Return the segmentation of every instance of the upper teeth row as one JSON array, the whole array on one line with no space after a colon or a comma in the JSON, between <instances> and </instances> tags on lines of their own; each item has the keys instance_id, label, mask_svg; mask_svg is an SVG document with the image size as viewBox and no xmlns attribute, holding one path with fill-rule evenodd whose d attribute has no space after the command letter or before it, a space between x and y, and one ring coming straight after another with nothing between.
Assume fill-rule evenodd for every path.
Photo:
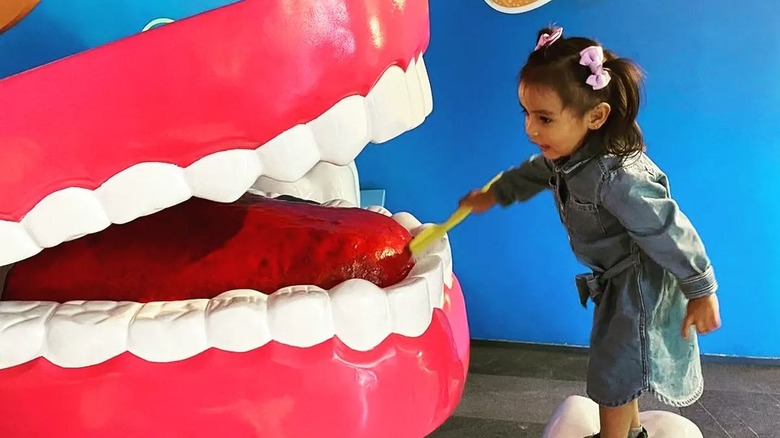
<instances>
[{"instance_id":1,"label":"upper teeth row","mask_svg":"<svg viewBox=\"0 0 780 438\"><path fill-rule=\"evenodd\" d=\"M346 97L311 122L294 126L255 150L230 150L212 154L184 168L169 163L151 162L137 164L115 175L95 190L73 187L57 191L44 198L18 222L0 220L0 267L32 256L46 248L89 234L101 231L112 223L121 224L182 202L193 196L221 202L235 202L261 175L280 181L296 181L321 160L344 166L351 163L368 142L384 142L421 124L432 109L431 88L421 54L418 59L412 59L406 71L392 65L382 76L366 97L354 96Z\"/></svg>"},{"instance_id":2,"label":"upper teeth row","mask_svg":"<svg viewBox=\"0 0 780 438\"><path fill-rule=\"evenodd\" d=\"M450 246L446 236L417 258L415 266L405 280L384 290L367 281L359 279L348 280L327 291L315 286L294 286L282 288L269 296L254 290L227 291L212 299L144 303L103 301L75 301L62 304L47 302L0 301L0 369L14 366L42 356L60 367L83 367L100 363L127 351L148 361L165 362L185 359L212 347L223 350L241 352L261 347L272 340L295 347L310 347L336 336L349 347L361 351L370 350L392 333L413 337L421 335L429 327L434 308L443 308L444 285L452 286L452 263ZM416 236L425 226L407 212L391 216ZM390 215L383 207L370 207L373 211ZM331 202L330 207L352 206L343 202Z\"/></svg>"}]
</instances>

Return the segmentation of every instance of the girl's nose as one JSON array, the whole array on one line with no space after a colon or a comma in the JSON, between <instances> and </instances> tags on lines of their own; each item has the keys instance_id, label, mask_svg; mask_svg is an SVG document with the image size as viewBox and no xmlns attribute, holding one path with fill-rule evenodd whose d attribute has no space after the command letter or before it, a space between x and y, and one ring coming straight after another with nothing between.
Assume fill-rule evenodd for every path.
<instances>
[{"instance_id":1,"label":"girl's nose","mask_svg":"<svg viewBox=\"0 0 780 438\"><path fill-rule=\"evenodd\" d=\"M525 129L528 136L533 138L534 137L538 135L538 131L533 123L528 119L526 119L525 125Z\"/></svg>"}]
</instances>

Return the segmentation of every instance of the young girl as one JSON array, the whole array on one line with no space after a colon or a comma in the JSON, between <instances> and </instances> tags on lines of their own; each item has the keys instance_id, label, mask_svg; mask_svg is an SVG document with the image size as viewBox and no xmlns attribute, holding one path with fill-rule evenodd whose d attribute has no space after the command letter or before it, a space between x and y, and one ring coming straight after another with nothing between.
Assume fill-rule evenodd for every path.
<instances>
[{"instance_id":1,"label":"young girl","mask_svg":"<svg viewBox=\"0 0 780 438\"><path fill-rule=\"evenodd\" d=\"M637 65L606 50L593 40L576 37L564 38L562 28L540 30L537 45L520 73L518 95L525 114L525 132L541 152L503 174L486 193L474 190L459 202L481 213L498 204L505 207L527 199L550 187L576 257L593 272L576 276L576 284L583 307L590 298L595 304L587 377L587 393L600 407L601 432L593 437L609 438L646 437L647 433L639 421L638 397L648 391L670 406L689 406L701 396L703 389L697 335L712 332L721 326L714 272L699 235L671 197L666 176L644 153L643 137L637 122L641 74Z\"/></svg>"}]
</instances>

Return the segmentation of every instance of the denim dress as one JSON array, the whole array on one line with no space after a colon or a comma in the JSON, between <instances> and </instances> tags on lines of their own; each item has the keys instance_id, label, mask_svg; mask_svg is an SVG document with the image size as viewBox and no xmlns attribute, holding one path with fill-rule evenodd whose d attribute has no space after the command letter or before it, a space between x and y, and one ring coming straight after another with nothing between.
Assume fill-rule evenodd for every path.
<instances>
[{"instance_id":1,"label":"denim dress","mask_svg":"<svg viewBox=\"0 0 780 438\"><path fill-rule=\"evenodd\" d=\"M602 154L600 140L591 140L565 160L547 160L538 154L505 172L491 189L500 205L505 206L528 199L545 189L552 189L561 220L567 231L572 249L578 260L588 268L589 272L577 275L574 282L582 305L586 307L589 299L595 306L590 342L587 378L587 395L600 406L613 407L626 404L648 391L668 405L679 407L691 405L702 395L703 387L698 341L693 326L688 341L682 337L681 330L688 300L715 293L718 287L712 266L698 233L671 197L667 176L643 153L624 158Z\"/></svg>"}]
</instances>

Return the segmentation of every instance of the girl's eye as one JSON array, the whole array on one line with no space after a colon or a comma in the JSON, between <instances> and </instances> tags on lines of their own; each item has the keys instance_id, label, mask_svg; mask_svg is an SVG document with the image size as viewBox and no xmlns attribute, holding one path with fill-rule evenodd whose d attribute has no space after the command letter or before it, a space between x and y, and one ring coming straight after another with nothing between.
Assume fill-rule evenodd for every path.
<instances>
[{"instance_id":1,"label":"girl's eye","mask_svg":"<svg viewBox=\"0 0 780 438\"><path fill-rule=\"evenodd\" d=\"M540 116L540 121L544 124L548 124L552 123L552 119L548 118L549 117Z\"/></svg>"}]
</instances>

